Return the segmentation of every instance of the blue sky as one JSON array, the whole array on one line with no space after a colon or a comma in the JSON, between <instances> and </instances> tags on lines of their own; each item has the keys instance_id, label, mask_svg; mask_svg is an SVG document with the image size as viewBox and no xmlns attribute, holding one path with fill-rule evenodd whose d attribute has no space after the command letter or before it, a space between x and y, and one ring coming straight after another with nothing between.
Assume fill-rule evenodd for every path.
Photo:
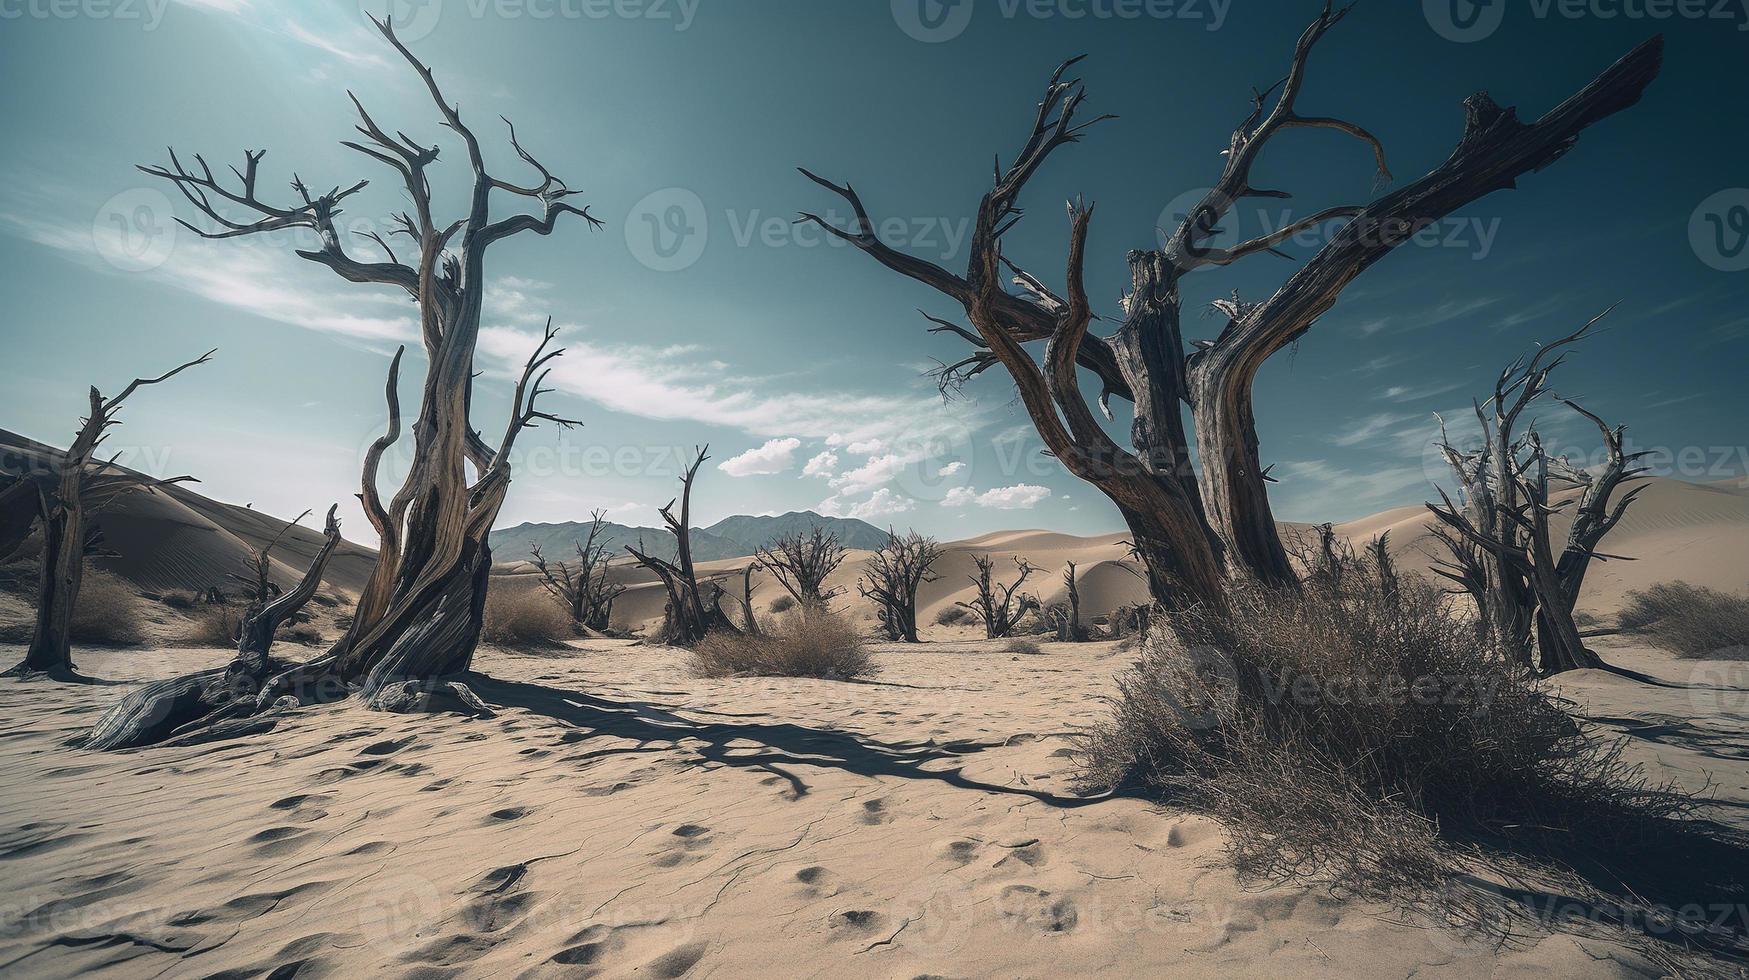
<instances>
[{"instance_id":1,"label":"blue sky","mask_svg":"<svg viewBox=\"0 0 1749 980\"><path fill-rule=\"evenodd\" d=\"M565 329L553 409L587 423L573 432L530 431L502 522L577 519L599 506L624 523L653 522L691 445L709 441L714 459L697 493L697 519L811 508L957 537L1019 525L1092 533L1122 528L1113 508L1042 455L1006 380L993 371L945 406L922 371L962 355L956 339L927 335L916 308L954 317L951 304L790 220L796 211L843 208L793 168L855 183L891 243L960 270L969 219L989 181L991 157L1018 147L1045 78L1060 59L1083 52L1089 109L1120 116L1056 155L1027 189L1028 219L1008 239L1009 255L1054 282L1063 261L1065 197L1081 192L1099 204L1089 243L1089 292L1108 317L1127 275L1123 252L1148 245L1176 203L1209 183L1252 86L1275 81L1315 4L1274 0L872 0L854 3L811 0L402 0L406 33L480 135L498 172L521 175L496 116L509 115L524 143L573 185L608 227L517 239L493 252L476 424L501 432L510 377L548 313ZM1258 425L1280 517L1339 521L1427 497L1433 412L1458 416L1512 355L1621 304L1558 380L1690 480L1742 476L1749 316L1749 136L1741 125L1749 37L1739 5L1683 4L1661 19L1638 3L1455 2L1479 19L1467 40L1445 1L1374 3L1362 3L1319 47L1301 108L1352 119L1380 134L1399 180L1414 179L1449 153L1461 124L1460 99L1479 88L1534 118L1654 31L1669 36L1665 71L1640 105L1591 129L1563 161L1475 205L1369 270L1298 346L1273 358L1258 380ZM164 162L166 144L222 167L264 147L263 185L282 195L293 170L320 188L371 177L341 223L371 231L402 204L386 171L338 144L351 133L350 87L381 122L427 143L443 140L432 105L351 3L215 0L0 0L0 254L7 294L0 426L65 445L92 382L108 389L218 346L214 363L133 398L114 442L137 467L201 476L207 494L287 515L338 500L352 514L360 455L382 425L381 385L389 352L414 329L411 307L389 290L351 285L290 254L296 239L206 243L169 222L192 215L132 165ZM1375 194L1369 152L1334 132L1285 134L1265 153L1257 179L1296 194L1237 214L1234 235ZM1292 263L1266 256L1192 277L1187 310L1230 293L1258 299L1291 271ZM449 142L435 174L440 207L456 213L464 185L459 147ZM1596 443L1583 426L1547 411L1549 441L1583 454ZM1187 333L1212 336L1218 322L1191 316Z\"/></svg>"}]
</instances>

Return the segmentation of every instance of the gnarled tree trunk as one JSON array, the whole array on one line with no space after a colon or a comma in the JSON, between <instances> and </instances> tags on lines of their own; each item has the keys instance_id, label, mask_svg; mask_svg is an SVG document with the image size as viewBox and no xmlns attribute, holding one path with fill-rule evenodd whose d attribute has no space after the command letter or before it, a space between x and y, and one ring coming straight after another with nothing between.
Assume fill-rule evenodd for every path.
<instances>
[{"instance_id":1,"label":"gnarled tree trunk","mask_svg":"<svg viewBox=\"0 0 1749 980\"><path fill-rule=\"evenodd\" d=\"M1226 575L1240 574L1278 585L1296 581L1270 509L1253 412L1253 383L1266 359L1305 334L1353 279L1428 224L1559 159L1585 127L1636 102L1661 65L1662 39L1655 37L1630 52L1583 89L1531 124L1479 93L1466 100L1464 130L1450 158L1427 175L1367 204L1327 208L1229 248L1213 245L1223 219L1245 198L1288 198L1287 192L1252 185L1253 166L1269 140L1288 129L1327 128L1358 139L1373 151L1381 180L1389 178L1381 142L1364 128L1342 119L1301 114L1298 106L1312 49L1350 10L1329 4L1300 37L1286 78L1255 97L1253 110L1231 135L1223 169L1212 189L1168 236L1163 249L1130 252L1131 290L1123 299L1124 322L1111 336L1092 336L1082 280L1084 243L1091 207L1071 202L1067 271L1060 295L1002 254L1002 236L1022 218L1019 193L1055 149L1078 140L1102 116L1078 125L1074 117L1086 93L1078 80L1063 80L1071 59L1052 76L1023 145L979 204L965 275L891 248L875 234L876 225L855 191L802 170L802 174L845 199L855 219L844 229L810 213L801 215L887 267L937 290L964 308L972 330L928 314L933 332L956 334L974 345L974 353L938 372L944 392L999 364L1006 368L1048 452L1111 499L1125 520L1155 600L1169 608L1224 601ZM1214 305L1229 321L1217 337L1186 351L1180 332L1180 281L1193 271L1279 250L1296 235L1340 217L1350 221L1275 291L1260 302L1224 301ZM1110 419L1109 397L1129 398L1135 407L1128 450L1115 445L1089 410L1078 376L1083 369L1100 379L1099 405ZM1188 407L1194 418L1198 476L1181 413ZM1043 366L1022 345L1045 340ZM999 282L1005 269L1022 295L1010 294Z\"/></svg>"},{"instance_id":2,"label":"gnarled tree trunk","mask_svg":"<svg viewBox=\"0 0 1749 980\"><path fill-rule=\"evenodd\" d=\"M93 538L86 521L90 513L100 512L120 494L191 480L187 477L158 480L137 476L115 467L114 460L99 460L95 453L110 428L119 423L116 416L124 401L141 387L161 383L190 367L208 362L214 351L209 352L156 378L134 380L117 397L105 399L96 387L89 389L89 412L59 465L52 491L37 483L31 491L38 496L37 510L42 524L43 540L35 623L32 638L24 660L5 673L9 676L43 675L59 679L77 679L71 656L71 622L81 585L86 555ZM25 476L21 483L34 483L34 476ZM13 491L21 498L25 491Z\"/></svg>"},{"instance_id":3,"label":"gnarled tree trunk","mask_svg":"<svg viewBox=\"0 0 1749 980\"><path fill-rule=\"evenodd\" d=\"M325 524L324 541L297 586L273 599L259 598L247 607L240 626L237 656L226 666L146 684L122 698L102 715L85 738L84 747L96 750L116 750L161 742L197 727L203 727L231 718L256 714L258 697L269 676L290 666L271 658L270 651L277 628L305 605L320 586L325 567L341 539L335 506L330 508ZM278 535L256 553L262 567L267 567Z\"/></svg>"},{"instance_id":4,"label":"gnarled tree trunk","mask_svg":"<svg viewBox=\"0 0 1749 980\"><path fill-rule=\"evenodd\" d=\"M270 678L257 701L260 708L287 694L306 700L341 685L380 709L401 710L459 703L477 712L483 707L457 678L471 667L480 632L491 563L488 537L510 484L510 451L519 432L543 419L565 427L573 422L538 409L547 364L563 350L547 350L555 335L550 322L517 382L510 421L497 447L489 446L471 426L469 415L489 247L524 232L547 236L567 213L599 228L599 220L566 200L575 193L520 144L513 126L508 131L510 146L538 179L523 185L488 172L478 139L440 89L432 72L399 40L388 18L372 22L416 74L448 129L464 144L473 180L464 215L448 222L435 215L428 169L438 158L438 146L422 146L400 132L381 129L355 97L360 138L343 144L391 170L404 188L412 209L395 216L395 234L410 241L414 254L404 263L383 235L365 234L384 257L373 262L349 254L335 221L342 203L366 185L364 180L317 195L294 174L295 201L275 205L258 197L258 168L265 151L248 151L234 183L222 182L199 155L190 169L172 151L169 165L140 168L173 184L218 230L209 232L182 222L204 238L231 238L299 228L314 232L321 245L296 253L352 282L391 286L416 302L426 365L409 473L386 506L376 484L380 457L399 437L398 352L388 374L389 429L367 452L360 498L380 540L377 563L357 606L353 626L326 656ZM489 202L494 191L535 202L539 211L493 219Z\"/></svg>"},{"instance_id":5,"label":"gnarled tree trunk","mask_svg":"<svg viewBox=\"0 0 1749 980\"><path fill-rule=\"evenodd\" d=\"M682 476L681 512L677 518L673 512L675 500L660 509L661 516L676 540L676 562L668 562L627 545L626 549L639 563L653 572L662 583L668 596L663 623L657 633L647 641L655 644L688 647L694 646L710 633L718 631L740 632L721 609L722 588L713 582L699 583L690 542L690 496L699 469L709 457L707 446L699 449L694 461Z\"/></svg>"}]
</instances>

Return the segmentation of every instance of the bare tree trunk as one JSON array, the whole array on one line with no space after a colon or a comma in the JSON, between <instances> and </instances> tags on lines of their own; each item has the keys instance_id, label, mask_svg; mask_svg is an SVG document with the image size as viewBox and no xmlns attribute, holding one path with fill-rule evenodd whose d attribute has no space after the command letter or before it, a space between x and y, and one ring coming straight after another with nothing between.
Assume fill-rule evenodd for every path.
<instances>
[{"instance_id":1,"label":"bare tree trunk","mask_svg":"<svg viewBox=\"0 0 1749 980\"><path fill-rule=\"evenodd\" d=\"M1037 610L1040 604L1036 597L1020 592L1024 583L1037 569L1021 558L1014 559L1021 574L1013 583L1004 585L994 579L993 560L985 556L974 556L973 561L979 572L970 579L977 588L977 595L971 603L961 602L955 604L971 611L982 623L986 630L986 638L993 639L1008 637L1028 611Z\"/></svg>"},{"instance_id":2,"label":"bare tree trunk","mask_svg":"<svg viewBox=\"0 0 1749 980\"><path fill-rule=\"evenodd\" d=\"M431 70L411 53L384 18L375 27L418 77L448 130L464 143L473 181L465 215L446 223L435 216L428 170L440 150L379 126L355 97L359 137L343 144L393 171L413 207L394 217L396 235L406 237L417 254L404 264L383 235L365 234L384 259L372 262L351 256L334 220L343 202L365 186L364 180L317 195L294 175L295 202L268 204L257 196L258 167L265 151L248 151L234 185L223 184L201 157L188 169L172 151L169 165L140 168L173 184L219 231L209 232L184 224L206 238L230 238L300 228L315 232L321 247L296 253L350 281L395 287L416 301L427 367L413 439L412 465L400 489L385 507L375 482L381 456L401 435L396 383L401 354L389 368L390 426L366 454L360 500L380 539L377 564L360 598L352 627L327 656L269 679L260 701L335 680L379 708L402 710L459 703L475 712L484 708L456 677L470 668L480 632L491 563L488 536L509 487L509 455L518 432L543 420L565 427L573 422L537 409L548 363L563 351L547 349L554 336L550 320L515 389L511 421L495 449L474 432L469 415L489 247L524 232L547 236L565 214L579 216L592 228L601 222L566 200L576 193L520 144L513 126L508 132L510 146L539 179L523 185L488 172L479 140L441 90ZM539 211L493 219L489 200L495 191L533 202Z\"/></svg>"},{"instance_id":3,"label":"bare tree trunk","mask_svg":"<svg viewBox=\"0 0 1749 980\"><path fill-rule=\"evenodd\" d=\"M878 604L881 610L882 624L890 639L897 642L919 643L917 615L917 593L923 583L937 580L932 567L944 554L938 541L913 532L901 538L889 527L887 541L869 559L867 570L857 586L861 594Z\"/></svg>"},{"instance_id":4,"label":"bare tree trunk","mask_svg":"<svg viewBox=\"0 0 1749 980\"><path fill-rule=\"evenodd\" d=\"M1518 416L1548 392L1548 378L1566 355L1544 359L1581 339L1602 315L1572 334L1541 347L1526 366L1517 361L1502 372L1495 386L1492 415L1476 408L1487 439L1483 448L1465 454L1443 438L1443 451L1459 479L1465 504L1461 507L1441 490L1443 505L1428 504L1454 557L1447 575L1474 591L1476 578L1486 578L1485 613L1498 602L1515 603L1503 612L1494 607L1493 625L1514 656L1545 675L1581 668L1613 669L1586 647L1573 615L1589 562L1610 558L1597 550L1604 536L1617 524L1643 487L1636 487L1611 502L1615 489L1645 472L1635 464L1642 454L1624 453L1623 427L1612 428L1570 399L1562 402L1591 421L1601 430L1609 457L1603 471L1595 476L1550 459L1534 426L1519 440L1512 431ZM1557 559L1551 539L1549 516L1558 510L1550 486L1553 477L1584 488L1565 544ZM1536 664L1531 661L1531 629L1534 624Z\"/></svg>"},{"instance_id":5,"label":"bare tree trunk","mask_svg":"<svg viewBox=\"0 0 1749 980\"><path fill-rule=\"evenodd\" d=\"M119 423L117 415L125 400L140 388L164 382L187 368L208 362L213 351L155 378L134 380L117 397L105 399L96 387L88 389L89 411L62 461L53 493L43 492L38 506L44 533L34 631L25 658L4 676L44 675L59 679L77 679L70 652L72 619L81 586L85 559L92 537L87 526L87 512L99 512L119 495L189 480L188 476L162 480L136 476L116 467L113 460L99 460L95 453L110 428Z\"/></svg>"},{"instance_id":6,"label":"bare tree trunk","mask_svg":"<svg viewBox=\"0 0 1749 980\"><path fill-rule=\"evenodd\" d=\"M1158 251L1129 252L1132 289L1123 299L1124 324L1111 337L1091 336L1082 281L1088 205L1071 202L1067 271L1060 294L1002 254L1002 238L1022 217L1019 193L1056 148L1079 141L1089 126L1111 117L1074 122L1085 92L1078 79L1063 80L1076 58L1061 65L1049 81L1025 143L980 202L965 275L889 247L873 232L877 225L854 190L802 170L803 174L848 202L855 219L842 228L806 211L801 215L890 269L936 290L965 309L971 330L926 313L933 333L952 333L973 344L973 354L937 373L944 392L962 385L997 363L1006 369L1049 454L1113 501L1128 524L1154 599L1166 609L1224 601L1226 576L1235 573L1282 586L1296 581L1269 506L1252 407L1254 379L1267 358L1304 335L1353 279L1429 223L1558 159L1584 128L1635 103L1661 66L1662 40L1655 37L1635 49L1562 104L1528 125L1481 93L1465 101L1466 125L1453 155L1431 173L1365 205L1328 208L1226 249L1212 244L1222 222L1244 198L1288 198L1286 191L1256 188L1250 178L1262 148L1288 129L1325 128L1356 138L1373 151L1381 180L1389 178L1381 142L1364 128L1343 119L1302 114L1297 107L1313 48L1351 9L1329 4L1299 38L1286 78L1255 96L1253 111L1232 134L1220 178ZM1220 301L1214 307L1229 319L1219 336L1186 353L1180 331L1180 280L1194 270L1273 252L1300 233L1341 217L1351 220L1262 302ZM1129 398L1135 406L1130 449L1119 448L1096 423L1080 388L1080 370L1100 379L1099 405L1110 419L1109 397ZM1194 470L1182 412L1187 405L1194 417L1199 476ZM1045 340L1043 364L1022 345ZM1004 269L1022 295L1003 289Z\"/></svg>"},{"instance_id":7,"label":"bare tree trunk","mask_svg":"<svg viewBox=\"0 0 1749 980\"><path fill-rule=\"evenodd\" d=\"M677 518L673 512L675 500L660 509L661 516L676 540L676 561L671 563L627 545L626 549L634 559L654 573L662 583L669 596L663 623L657 634L648 641L655 644L688 647L694 646L713 631L739 632L721 608L722 589L713 582L701 584L698 580L690 543L690 499L693 485L700 467L709 458L707 446L699 449L694 461L682 476L681 512Z\"/></svg>"},{"instance_id":8,"label":"bare tree trunk","mask_svg":"<svg viewBox=\"0 0 1749 980\"><path fill-rule=\"evenodd\" d=\"M84 739L84 747L95 750L116 750L157 743L233 718L254 715L259 711L258 698L270 676L290 666L269 657L276 629L305 605L320 586L328 562L341 539L335 507L331 507L326 519L324 541L299 583L273 600L258 599L246 610L241 624L237 656L226 666L150 683L135 690L107 709ZM264 568L278 535L258 552Z\"/></svg>"}]
</instances>

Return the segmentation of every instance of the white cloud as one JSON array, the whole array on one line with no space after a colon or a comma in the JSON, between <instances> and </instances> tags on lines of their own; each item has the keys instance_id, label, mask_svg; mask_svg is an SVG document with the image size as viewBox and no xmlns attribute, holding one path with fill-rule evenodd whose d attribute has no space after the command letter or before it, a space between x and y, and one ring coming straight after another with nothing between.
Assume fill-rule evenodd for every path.
<instances>
[{"instance_id":1,"label":"white cloud","mask_svg":"<svg viewBox=\"0 0 1749 980\"><path fill-rule=\"evenodd\" d=\"M1370 441L1403 422L1419 417L1399 414L1373 414L1348 425L1331 440L1337 445L1347 447Z\"/></svg>"},{"instance_id":2,"label":"white cloud","mask_svg":"<svg viewBox=\"0 0 1749 980\"><path fill-rule=\"evenodd\" d=\"M942 465L937 472L941 477L951 476L963 470L966 465L964 461L960 460L955 460Z\"/></svg>"},{"instance_id":3,"label":"white cloud","mask_svg":"<svg viewBox=\"0 0 1749 980\"><path fill-rule=\"evenodd\" d=\"M894 492L889 488L877 489L867 500L847 505L842 497L836 497L823 502L818 507L819 511L827 516L838 516L866 520L873 520L914 510L915 501Z\"/></svg>"},{"instance_id":4,"label":"white cloud","mask_svg":"<svg viewBox=\"0 0 1749 980\"><path fill-rule=\"evenodd\" d=\"M801 440L792 437L769 440L759 447L749 450L720 463L718 469L733 477L743 477L757 475L768 475L784 472L794 467L794 452L801 447Z\"/></svg>"},{"instance_id":5,"label":"white cloud","mask_svg":"<svg viewBox=\"0 0 1749 980\"><path fill-rule=\"evenodd\" d=\"M840 461L836 453L829 451L824 451L807 460L802 472L804 476L829 478L835 473Z\"/></svg>"},{"instance_id":6,"label":"white cloud","mask_svg":"<svg viewBox=\"0 0 1749 980\"><path fill-rule=\"evenodd\" d=\"M940 502L943 507L965 507L972 506L1004 510L1030 509L1051 496L1051 491L1043 486L1028 484L1019 484L1011 486L991 489L980 493L965 487L953 487Z\"/></svg>"},{"instance_id":7,"label":"white cloud","mask_svg":"<svg viewBox=\"0 0 1749 980\"><path fill-rule=\"evenodd\" d=\"M831 485L842 495L855 495L875 488L892 480L903 471L907 461L895 453L869 459L863 466L845 472L831 481Z\"/></svg>"},{"instance_id":8,"label":"white cloud","mask_svg":"<svg viewBox=\"0 0 1749 980\"><path fill-rule=\"evenodd\" d=\"M869 439L849 443L846 447L848 452L858 455L872 456L884 450L884 443L878 439Z\"/></svg>"}]
</instances>

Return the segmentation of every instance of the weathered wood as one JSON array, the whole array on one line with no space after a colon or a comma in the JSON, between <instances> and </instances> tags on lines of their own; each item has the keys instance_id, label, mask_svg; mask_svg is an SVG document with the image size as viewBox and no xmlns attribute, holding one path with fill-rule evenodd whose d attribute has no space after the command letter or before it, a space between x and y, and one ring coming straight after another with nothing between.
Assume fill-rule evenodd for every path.
<instances>
[{"instance_id":1,"label":"weathered wood","mask_svg":"<svg viewBox=\"0 0 1749 980\"><path fill-rule=\"evenodd\" d=\"M259 699L271 676L286 670L288 665L269 656L276 629L309 602L319 587L330 558L342 539L335 505L328 511L322 544L297 585L272 600L256 599L245 611L239 633L238 654L228 665L149 683L131 692L107 709L81 743L88 749L105 751L132 748L185 737L201 727L251 716L273 704ZM292 525L288 524L256 554L263 568L271 559L271 549Z\"/></svg>"},{"instance_id":2,"label":"weathered wood","mask_svg":"<svg viewBox=\"0 0 1749 980\"><path fill-rule=\"evenodd\" d=\"M548 562L538 545L532 549L532 562L541 578L543 588L565 606L575 629L584 633L609 631L613 602L626 590L624 586L610 580L607 573L606 543L598 541L605 525L605 511L594 511L586 539L574 542L577 559L575 565L562 561Z\"/></svg>"},{"instance_id":3,"label":"weathered wood","mask_svg":"<svg viewBox=\"0 0 1749 980\"><path fill-rule=\"evenodd\" d=\"M42 547L35 624L25 658L3 676L45 675L68 680L76 676L70 650L70 628L81 585L86 555L93 536L87 518L101 511L117 497L138 490L149 491L168 484L189 481L189 476L158 480L136 475L116 467L114 459L98 459L97 452L111 428L119 423L118 414L125 401L138 389L167 381L188 368L206 363L215 350L153 378L135 378L120 394L106 399L95 386L88 391L89 409L68 451L50 466L59 470L36 484L37 510L42 529Z\"/></svg>"},{"instance_id":4,"label":"weathered wood","mask_svg":"<svg viewBox=\"0 0 1749 980\"><path fill-rule=\"evenodd\" d=\"M825 589L824 581L844 560L847 553L835 534L816 524L806 532L797 532L781 536L769 546L756 546L754 558L804 610L822 609L845 591L842 587Z\"/></svg>"},{"instance_id":5,"label":"weathered wood","mask_svg":"<svg viewBox=\"0 0 1749 980\"><path fill-rule=\"evenodd\" d=\"M881 622L890 640L913 643L919 642L917 615L917 594L922 584L938 579L932 567L945 554L938 541L913 531L902 537L890 528L885 543L871 555L858 585L860 594L874 602L881 611Z\"/></svg>"},{"instance_id":6,"label":"weathered wood","mask_svg":"<svg viewBox=\"0 0 1749 980\"><path fill-rule=\"evenodd\" d=\"M431 692L455 690L452 676L469 670L479 637L491 561L487 538L509 487L511 449L519 431L545 421L565 427L576 423L538 408L549 361L558 356L551 321L515 387L510 422L496 447L490 446L470 424L469 409L476 372L475 354L487 277L484 259L491 245L524 232L548 236L566 214L580 217L592 229L602 222L567 200L576 193L526 149L511 126L508 144L539 179L525 184L501 178L487 168L479 140L441 90L432 72L398 38L389 19L372 20L380 34L417 76L446 129L464 144L472 183L463 215L447 222L437 217L427 169L438 160L438 146L423 146L398 130L384 130L355 97L359 138L342 144L394 172L412 207L396 216L394 236L411 242L410 257L404 263L383 235L365 235L385 256L376 262L352 256L335 220L343 203L367 184L362 180L318 195L293 174L294 201L270 204L258 194L259 166L265 151L247 151L233 181L220 179L199 155L186 167L172 150L169 165L141 167L143 172L170 182L216 229L181 223L204 238L226 239L288 229L308 229L320 245L296 253L352 282L396 286L417 304L426 363L409 472L386 506L376 486L379 459L402 435L397 391L400 351L388 375L389 427L366 453L360 499L380 541L376 566L359 600L352 628L320 662L322 670L380 707L428 703ZM490 201L494 192L531 201L538 211L493 218Z\"/></svg>"},{"instance_id":7,"label":"weathered wood","mask_svg":"<svg viewBox=\"0 0 1749 980\"><path fill-rule=\"evenodd\" d=\"M1004 584L994 579L994 560L986 556L972 556L978 573L970 577L978 593L971 602L957 602L956 605L967 609L985 626L986 638L1001 638L1009 636L1027 612L1039 610L1040 604L1036 597L1020 591L1024 583L1038 569L1022 558L1014 558L1020 575L1013 583Z\"/></svg>"},{"instance_id":8,"label":"weathered wood","mask_svg":"<svg viewBox=\"0 0 1749 980\"><path fill-rule=\"evenodd\" d=\"M1442 428L1441 450L1458 480L1458 501L1440 489L1442 503L1427 505L1439 523L1435 531L1452 555L1439 571L1477 599L1478 607L1495 640L1520 664L1546 675L1586 667L1608 667L1584 642L1573 613L1591 560L1612 559L1597 549L1603 538L1616 525L1644 486L1616 496L1617 489L1645 473L1637 464L1642 455L1624 452L1624 427L1613 428L1571 400L1560 401L1593 422L1603 435L1608 461L1596 476L1550 458L1533 424L1521 438L1515 428L1520 415L1549 392L1549 375L1563 362L1566 348L1582 339L1607 311L1567 336L1541 347L1527 363L1521 358L1501 373L1489 402L1475 405L1485 440L1479 448L1466 451L1454 447ZM1555 503L1552 488L1554 479L1582 489L1568 535L1558 554L1552 541L1549 517L1572 503Z\"/></svg>"},{"instance_id":9,"label":"weathered wood","mask_svg":"<svg viewBox=\"0 0 1749 980\"><path fill-rule=\"evenodd\" d=\"M658 645L693 647L710 633L719 631L740 632L721 609L722 588L714 582L699 583L690 544L690 497L699 469L708 458L708 445L697 450L695 459L682 476L681 510L677 517L673 511L676 499L658 510L676 541L676 562L669 562L627 545L626 550L638 563L652 571L662 583L669 597L663 622L657 633L645 641Z\"/></svg>"},{"instance_id":10,"label":"weathered wood","mask_svg":"<svg viewBox=\"0 0 1749 980\"><path fill-rule=\"evenodd\" d=\"M1302 114L1297 107L1313 48L1351 9L1326 3L1319 17L1300 35L1286 78L1255 96L1253 111L1231 135L1222 171L1211 191L1171 230L1161 250L1130 252L1131 290L1122 300L1124 321L1111 337L1092 336L1082 282L1083 250L1091 207L1071 202L1068 267L1061 295L1002 255L1001 237L1024 215L1016 203L1025 184L1051 154L1108 116L1077 124L1075 114L1086 94L1079 80L1063 78L1079 58L1061 64L1044 91L1027 140L979 204L964 276L885 245L855 189L802 170L803 175L847 201L855 219L841 228L807 211L798 220L815 223L892 270L935 289L964 308L971 330L926 313L932 333L950 333L972 342L973 354L936 372L945 394L1001 363L1049 453L1112 500L1126 521L1155 600L1168 608L1224 599L1226 577L1235 573L1282 586L1296 581L1271 512L1253 413L1253 381L1267 358L1304 335L1354 278L1423 227L1561 157L1585 127L1636 102L1661 65L1661 37L1640 45L1579 92L1530 125L1480 93L1465 101L1466 125L1452 156L1430 174L1370 203L1326 208L1230 248L1212 244L1223 218L1244 198L1288 198L1287 192L1253 187L1250 176L1262 150L1275 135L1293 129L1326 128L1360 140L1372 151L1381 183L1390 177L1380 140L1348 120ZM1338 218L1349 223L1263 302L1225 301L1214 305L1228 320L1218 337L1187 353L1181 333L1180 281L1189 272L1279 250L1293 236ZM1118 447L1097 424L1079 387L1083 370L1100 379L1099 407L1115 395L1135 403L1129 450ZM1187 405L1193 414L1196 467L1182 413ZM1022 345L1045 340L1043 366ZM1005 269L1022 295L1007 292L999 283Z\"/></svg>"}]
</instances>

